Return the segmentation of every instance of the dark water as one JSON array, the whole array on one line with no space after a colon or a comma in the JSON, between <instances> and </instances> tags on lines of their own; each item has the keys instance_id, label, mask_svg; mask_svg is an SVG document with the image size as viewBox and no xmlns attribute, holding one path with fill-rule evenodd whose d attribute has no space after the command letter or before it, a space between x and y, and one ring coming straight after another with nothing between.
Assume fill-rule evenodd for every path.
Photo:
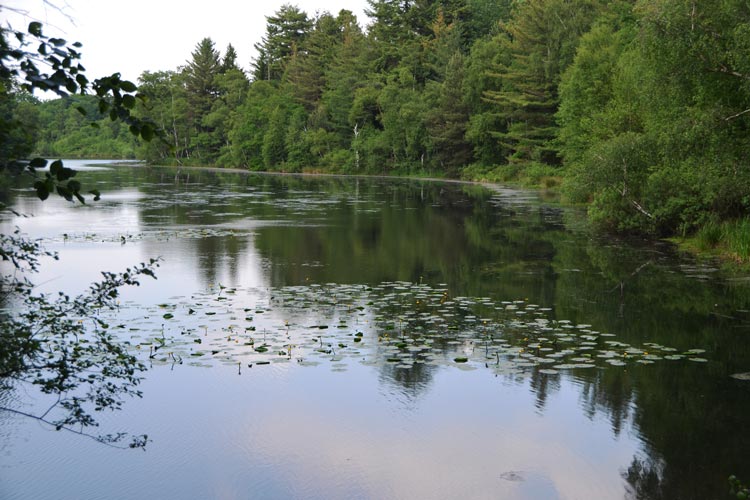
<instances>
[{"instance_id":1,"label":"dark water","mask_svg":"<svg viewBox=\"0 0 750 500\"><path fill-rule=\"evenodd\" d=\"M170 353L154 357L142 387L145 398L128 402L122 411L102 416L102 432L146 433L153 439L145 452L114 450L78 436L52 431L32 421L0 413L0 498L426 498L605 499L609 498L688 499L726 498L726 477L732 473L750 482L750 384L729 376L750 370L750 283L745 276L723 276L714 266L677 255L669 246L598 238L584 231L579 213L544 204L534 193L429 181L248 175L99 164L78 174L85 186L103 191L103 200L83 206L53 199L39 204L28 191L6 186L4 195L17 210L35 217L5 221L4 232L16 225L60 253L60 262L44 262L39 290L79 292L103 270L118 271L154 256L164 258L156 281L125 292L112 324L122 323L121 336L142 353L159 337L167 339ZM22 387L0 398L28 408L44 401L30 389Z\"/></svg>"}]
</instances>

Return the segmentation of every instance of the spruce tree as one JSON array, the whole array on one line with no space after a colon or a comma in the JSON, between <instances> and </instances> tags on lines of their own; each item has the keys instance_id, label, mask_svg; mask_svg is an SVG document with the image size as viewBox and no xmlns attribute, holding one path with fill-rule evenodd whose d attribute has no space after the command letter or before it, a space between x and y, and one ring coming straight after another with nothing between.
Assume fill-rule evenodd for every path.
<instances>
[{"instance_id":1,"label":"spruce tree","mask_svg":"<svg viewBox=\"0 0 750 500\"><path fill-rule=\"evenodd\" d=\"M266 33L259 44L255 44L258 55L253 64L253 76L255 80L266 80L279 81L283 76L286 66L293 54L297 52L312 28L312 22L308 17L306 13L291 5L285 3L275 15L266 17L267 22Z\"/></svg>"},{"instance_id":2,"label":"spruce tree","mask_svg":"<svg viewBox=\"0 0 750 500\"><path fill-rule=\"evenodd\" d=\"M528 0L515 5L512 20L502 25L505 35L503 39L506 49L510 54L510 60L496 68L494 76L502 81L500 90L486 91L485 98L497 106L503 118L504 127L496 133L503 147L511 152L507 159L511 163L524 163L535 161L555 165L561 163L553 140L556 134L555 114L559 105L558 86L561 73L572 61L580 36L588 30L600 10L598 0Z\"/></svg>"}]
</instances>

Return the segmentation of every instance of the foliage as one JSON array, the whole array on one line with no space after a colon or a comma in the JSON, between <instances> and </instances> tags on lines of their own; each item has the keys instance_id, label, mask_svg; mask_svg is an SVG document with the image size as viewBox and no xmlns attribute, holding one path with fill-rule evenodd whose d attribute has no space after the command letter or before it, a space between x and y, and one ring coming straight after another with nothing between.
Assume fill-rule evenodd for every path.
<instances>
[{"instance_id":1,"label":"foliage","mask_svg":"<svg viewBox=\"0 0 750 500\"><path fill-rule=\"evenodd\" d=\"M746 263L750 261L750 218L745 218L723 221L719 221L716 217L712 217L702 224L695 234L693 242L689 240L689 244L693 244L701 251L712 251L719 250L721 254L726 256L738 263Z\"/></svg>"},{"instance_id":2,"label":"foliage","mask_svg":"<svg viewBox=\"0 0 750 500\"><path fill-rule=\"evenodd\" d=\"M111 121L119 120L127 125L132 135L148 141L162 134L153 121L136 117L132 112L138 100L144 98L131 81L122 80L119 73L89 81L80 62L81 55L79 51L81 44L77 42L70 44L64 39L45 36L40 22L30 22L27 32L4 28L0 29L0 102L18 102L16 86L22 91L31 94L36 90L52 92L64 98L76 93L84 94L91 90L96 99L98 113L107 113ZM0 158L0 170L21 171L26 170L33 174L42 161L38 159L29 164L20 160L31 151L34 138L31 132L21 133L17 130L28 130L23 121L13 114L12 109L0 121L0 142L3 154ZM42 200L55 190L67 199L75 197L82 201L81 184L71 178L76 174L63 168L49 174L35 185L39 196ZM82 106L77 106L77 111L85 116L88 111ZM29 50L31 46L37 47L34 51ZM91 126L100 127L95 121Z\"/></svg>"},{"instance_id":3,"label":"foliage","mask_svg":"<svg viewBox=\"0 0 750 500\"><path fill-rule=\"evenodd\" d=\"M259 55L253 63L253 75L256 80L280 80L290 59L301 50L303 42L309 33L312 25L306 13L291 5L285 3L274 16L266 16L267 24L266 33L260 44L254 45Z\"/></svg>"},{"instance_id":4,"label":"foliage","mask_svg":"<svg viewBox=\"0 0 750 500\"><path fill-rule=\"evenodd\" d=\"M124 397L141 395L136 389L140 379L138 373L144 368L108 330L109 326L96 315L100 309L116 307L119 287L137 285L141 276L154 277L155 259L118 274L103 271L103 281L92 285L87 292L75 298L61 292L55 297L37 293L27 274L37 271L42 258L55 256L17 231L12 235L0 235L0 257L10 265L0 276L0 293L10 308L0 313L0 389L7 390L30 384L53 398L50 406L39 413L3 406L0 410L31 417L54 427L91 437L106 444L116 445L124 440L125 434L93 436L87 429L98 425L93 412L120 408ZM34 188L39 199L46 200L53 192L69 201L77 200L84 204L83 185L75 178L76 172L56 159L40 177L37 170L48 166L43 158L24 159L32 150L40 134L36 120L45 118L42 114L23 117L27 103L34 102L30 95L39 90L54 92L64 99L63 107L73 104L80 115L96 119L107 113L110 122L120 121L133 136L148 141L164 135L152 120L139 118L132 113L138 100L146 99L133 83L122 79L118 73L89 82L80 60L79 43L69 44L66 40L44 36L41 23L31 22L26 33L7 27L0 28L0 170L13 173L26 172L35 177ZM146 436L137 436L129 443L129 447L144 447L148 440ZM96 201L101 196L97 190L90 190ZM100 130L101 123L92 120L91 126ZM83 95L90 91L94 95L87 99Z\"/></svg>"},{"instance_id":5,"label":"foliage","mask_svg":"<svg viewBox=\"0 0 750 500\"><path fill-rule=\"evenodd\" d=\"M116 309L119 287L139 285L139 278L143 276L155 277L153 269L159 265L155 259L118 274L103 271L103 280L92 285L86 293L73 298L61 292L55 296L34 293L34 285L20 271L36 271L42 256L57 256L47 252L35 241L27 239L17 232L13 235L0 235L0 255L13 264L12 273L0 276L0 289L20 302L13 307L19 312L13 314L3 313L0 325L0 389L9 389L28 384L35 386L43 393L51 396L52 403L42 411L30 413L17 408L1 406L0 410L32 417L59 430L66 430L91 437L103 443L115 445L128 437L123 433L112 435L90 435L86 429L98 426L93 412L120 409L124 397L142 396L137 387L141 379L139 373L146 369L109 330L110 326L96 315L100 309ZM145 435L132 437L128 447L144 447L149 439Z\"/></svg>"},{"instance_id":6,"label":"foliage","mask_svg":"<svg viewBox=\"0 0 750 500\"><path fill-rule=\"evenodd\" d=\"M735 475L731 475L728 479L729 484L730 488L729 494L734 498L741 500L747 500L750 496L750 489L745 485Z\"/></svg>"},{"instance_id":7,"label":"foliage","mask_svg":"<svg viewBox=\"0 0 750 500\"><path fill-rule=\"evenodd\" d=\"M88 95L71 95L64 98L42 101L35 106L39 130L33 151L38 156L51 158L134 158L140 142L130 132L127 125L120 121L111 121L107 113L100 113L97 105L98 101L96 97ZM87 111L85 116L80 113L79 107ZM89 125L95 123L96 127Z\"/></svg>"},{"instance_id":8,"label":"foliage","mask_svg":"<svg viewBox=\"0 0 750 500\"><path fill-rule=\"evenodd\" d=\"M504 36L497 40L512 54L507 63L496 68L496 76L502 83L499 90L487 90L484 97L499 106L506 127L496 133L503 146L509 151L508 162L539 161L550 164L559 163L557 152L552 143L555 133L554 115L559 104L558 87L561 72L572 62L579 39L589 28L600 8L597 1L581 0L565 0L555 1L532 0L515 4L514 14L509 22L503 24Z\"/></svg>"},{"instance_id":9,"label":"foliage","mask_svg":"<svg viewBox=\"0 0 750 500\"><path fill-rule=\"evenodd\" d=\"M692 235L708 220L739 220L750 212L750 171L744 167L750 145L750 27L750 9L741 1L698 0L687 6L679 0L600 1L596 0L440 0L434 1L368 0L368 31L363 32L351 11L322 12L313 17L288 4L269 17L249 81L236 65L236 54L230 45L223 58L209 38L200 41L184 69L141 75L144 101L136 111L168 132L169 146L155 142L139 147L138 156L154 161L227 166L269 170L432 175L469 178L473 175L554 185L564 175L563 190L570 201L587 204L596 226L610 230L658 235ZM18 97L4 112L26 119L28 133L48 137L44 122L25 110L46 108ZM71 148L85 142L75 135L69 141L56 137L54 144ZM112 144L123 136L111 128Z\"/></svg>"},{"instance_id":10,"label":"foliage","mask_svg":"<svg viewBox=\"0 0 750 500\"><path fill-rule=\"evenodd\" d=\"M710 220L734 219L747 213L750 201L746 196L750 180L745 169L739 168L747 154L747 118L744 111L750 104L747 81L746 28L750 13L743 3L694 2L689 10L680 2L660 0L639 2L630 12L621 10L619 18L609 26L600 25L583 37L574 63L563 79L561 90L564 101L558 114L562 149L569 164L568 191L574 199L593 201L590 211L595 218L618 230L649 232L660 235L692 233Z\"/></svg>"}]
</instances>

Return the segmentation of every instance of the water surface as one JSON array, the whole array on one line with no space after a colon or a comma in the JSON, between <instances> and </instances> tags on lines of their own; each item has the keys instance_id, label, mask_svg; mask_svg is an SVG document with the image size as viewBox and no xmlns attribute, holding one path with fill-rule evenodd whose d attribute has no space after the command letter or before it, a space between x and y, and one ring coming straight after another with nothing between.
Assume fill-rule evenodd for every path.
<instances>
[{"instance_id":1,"label":"water surface","mask_svg":"<svg viewBox=\"0 0 750 500\"><path fill-rule=\"evenodd\" d=\"M750 385L729 375L749 371L750 297L747 278L722 274L715 265L679 256L670 246L599 238L583 230L580 213L545 204L534 193L453 183L390 179L276 176L72 162L86 188L103 191L102 201L81 206L54 199L41 204L23 187L6 187L4 195L16 209L34 217L5 220L4 232L16 225L60 254L60 261L44 261L39 291L81 291L104 270L118 271L153 257L163 258L157 281L126 291L111 324L151 366L142 385L144 399L129 401L121 412L102 415L102 432L147 433L152 440L145 452L116 450L15 417L0 413L0 498L457 498L724 498L728 474L749 478ZM29 388L0 396L28 406L43 402ZM167 346L148 359L161 338Z\"/></svg>"}]
</instances>

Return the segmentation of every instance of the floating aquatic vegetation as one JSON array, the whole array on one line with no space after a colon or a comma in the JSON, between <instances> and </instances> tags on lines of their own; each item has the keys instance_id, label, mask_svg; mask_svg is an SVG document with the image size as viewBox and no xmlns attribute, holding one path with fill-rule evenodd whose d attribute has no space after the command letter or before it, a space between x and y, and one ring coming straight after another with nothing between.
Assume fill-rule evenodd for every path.
<instances>
[{"instance_id":1,"label":"floating aquatic vegetation","mask_svg":"<svg viewBox=\"0 0 750 500\"><path fill-rule=\"evenodd\" d=\"M405 282L387 282L374 286L330 283L264 289L217 286L211 290L188 297L172 297L169 304L159 304L144 308L132 303L123 304L114 323L128 324L132 335L129 340L142 353L147 351L152 362L171 364L198 357L202 363L262 365L290 362L305 366L327 363L334 371L344 371L351 363L409 369L424 365L441 365L468 368L484 366L498 373L521 374L534 372L550 376L573 370L614 368L686 360L698 363L706 362L703 348L684 351L654 343L635 346L616 340L612 334L595 330L593 325L555 318L552 309L520 300L497 302L485 297L452 297L445 285L434 286Z\"/></svg>"}]
</instances>

